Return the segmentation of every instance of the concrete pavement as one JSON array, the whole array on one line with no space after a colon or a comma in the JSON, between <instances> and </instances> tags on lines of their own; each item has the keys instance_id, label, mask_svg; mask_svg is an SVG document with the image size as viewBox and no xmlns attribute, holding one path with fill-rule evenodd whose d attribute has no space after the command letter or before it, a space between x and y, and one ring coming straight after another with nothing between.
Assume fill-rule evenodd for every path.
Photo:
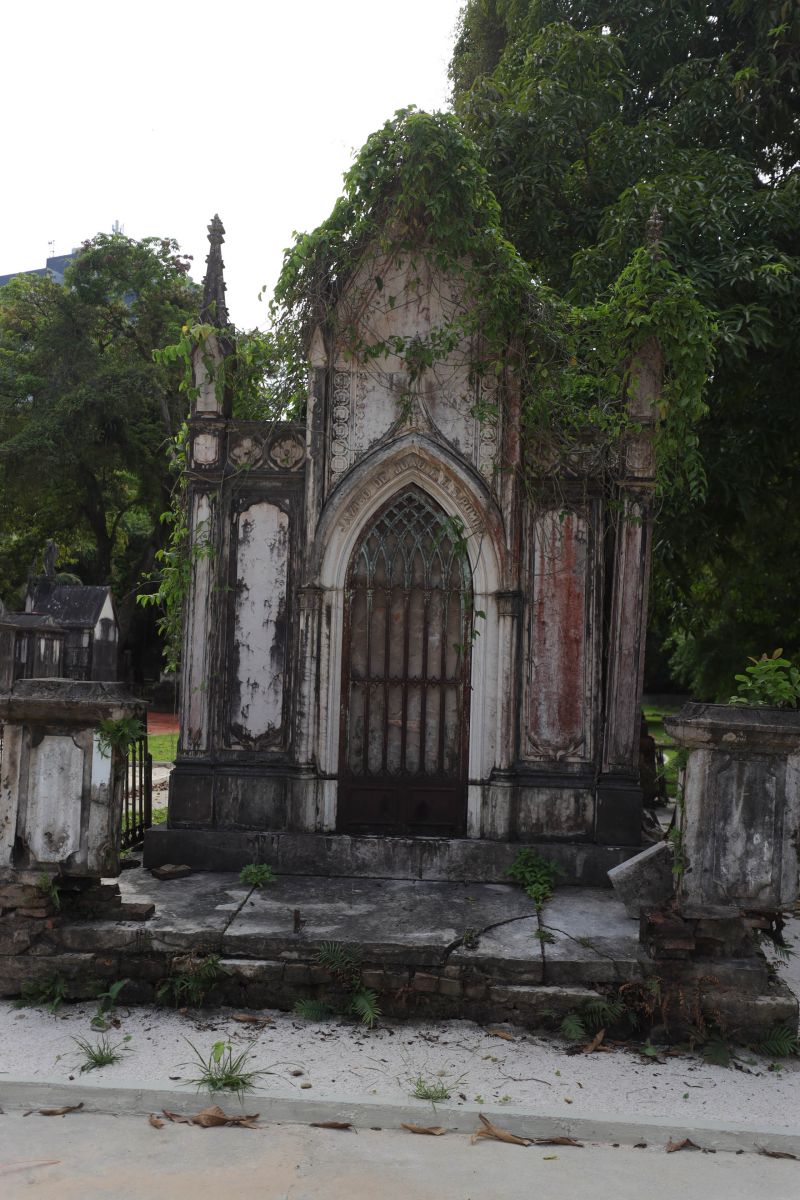
<instances>
[{"instance_id":1,"label":"concrete pavement","mask_svg":"<svg viewBox=\"0 0 800 1200\"><path fill-rule=\"evenodd\" d=\"M176 1124L153 1129L144 1116L113 1116L83 1112L60 1117L22 1116L20 1110L0 1116L0 1192L5 1200L148 1200L223 1200L230 1195L237 1200L415 1200L557 1200L717 1200L751 1200L755 1195L774 1200L795 1200L800 1192L800 1162L725 1152L710 1154L686 1150L668 1154L662 1149L588 1145L583 1148L552 1146L522 1147L483 1141L473 1145L467 1135L452 1132L440 1137L419 1136L396 1129L327 1130L292 1124L269 1124L255 1131L232 1128L203 1129Z\"/></svg>"}]
</instances>

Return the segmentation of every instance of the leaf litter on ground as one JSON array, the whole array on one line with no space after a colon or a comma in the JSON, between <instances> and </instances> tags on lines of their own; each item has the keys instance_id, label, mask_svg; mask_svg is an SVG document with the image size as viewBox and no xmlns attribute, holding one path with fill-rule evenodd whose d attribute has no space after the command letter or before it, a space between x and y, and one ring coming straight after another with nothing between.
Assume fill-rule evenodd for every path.
<instances>
[{"instance_id":1,"label":"leaf litter on ground","mask_svg":"<svg viewBox=\"0 0 800 1200\"><path fill-rule=\"evenodd\" d=\"M54 1116L63 1116L69 1113L80 1111L84 1108L83 1101L75 1105L68 1105L57 1108L41 1109L30 1109L23 1113L24 1117L35 1114L49 1117Z\"/></svg>"},{"instance_id":2,"label":"leaf litter on ground","mask_svg":"<svg viewBox=\"0 0 800 1200\"><path fill-rule=\"evenodd\" d=\"M195 1115L187 1116L163 1109L164 1116L173 1123L196 1125L205 1128L231 1126L252 1129L261 1128L255 1123L258 1119L259 1113L235 1115L227 1114L217 1105L205 1108Z\"/></svg>"},{"instance_id":3,"label":"leaf litter on ground","mask_svg":"<svg viewBox=\"0 0 800 1200\"><path fill-rule=\"evenodd\" d=\"M519 1137L509 1131L495 1125L483 1114L479 1113L479 1119L482 1123L482 1127L477 1128L472 1135L471 1140L472 1144L481 1139L491 1139L514 1145L527 1146L532 1145L532 1139Z\"/></svg>"}]
</instances>

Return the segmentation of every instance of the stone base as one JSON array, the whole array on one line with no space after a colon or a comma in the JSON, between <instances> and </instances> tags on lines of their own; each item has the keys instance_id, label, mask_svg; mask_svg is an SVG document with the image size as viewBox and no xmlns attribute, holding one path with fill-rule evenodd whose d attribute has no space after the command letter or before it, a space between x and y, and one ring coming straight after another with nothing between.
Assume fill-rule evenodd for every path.
<instances>
[{"instance_id":1,"label":"stone base","mask_svg":"<svg viewBox=\"0 0 800 1200\"><path fill-rule=\"evenodd\" d=\"M688 1028L712 1022L731 1040L758 1043L778 1025L797 1026L798 1002L785 986L770 980L760 954L741 959L653 962L639 946L637 926L610 890L561 887L546 905L541 925L525 892L512 885L286 876L258 891L241 884L236 875L200 874L162 883L141 870L126 872L120 883L124 905L156 905L151 921L50 919L35 944L0 954L0 996L16 996L28 981L46 985L59 978L68 999L94 998L116 980L127 979L122 1003L152 1003L163 980L190 972L210 954L219 960L205 1003L290 1010L301 997L340 1002L332 978L316 959L322 942L338 941L359 950L363 985L374 990L385 1016L511 1021L530 1028L557 1028L565 1015L579 1012L600 994L622 997L640 1011L642 1037L650 1027L668 1038L684 1040Z\"/></svg>"},{"instance_id":2,"label":"stone base","mask_svg":"<svg viewBox=\"0 0 800 1200\"><path fill-rule=\"evenodd\" d=\"M173 829L159 824L145 833L143 866L151 868L169 863L184 863L199 871L233 871L251 863L268 863L280 874L365 878L498 883L507 881L507 871L521 849L532 848L561 867L561 883L592 887L609 887L608 871L638 852L639 847L598 845L584 842L505 842L486 839L415 838L279 832Z\"/></svg>"}]
</instances>

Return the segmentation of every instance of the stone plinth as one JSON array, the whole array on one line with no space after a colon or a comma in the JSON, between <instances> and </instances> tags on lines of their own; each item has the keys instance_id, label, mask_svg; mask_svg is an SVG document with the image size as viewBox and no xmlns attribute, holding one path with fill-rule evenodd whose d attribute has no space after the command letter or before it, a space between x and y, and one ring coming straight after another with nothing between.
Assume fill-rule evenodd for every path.
<instances>
[{"instance_id":1,"label":"stone plinth","mask_svg":"<svg viewBox=\"0 0 800 1200\"><path fill-rule=\"evenodd\" d=\"M16 871L45 871L74 877L118 874L124 764L122 751L103 748L98 732L99 722L145 715L143 707L121 684L55 679L22 679L0 697L0 725L4 726L2 759L0 763L0 878L10 879Z\"/></svg>"},{"instance_id":2,"label":"stone plinth","mask_svg":"<svg viewBox=\"0 0 800 1200\"><path fill-rule=\"evenodd\" d=\"M704 915L720 919L745 912L768 913L793 906L798 894L798 848L800 844L800 713L767 707L745 707L690 703L675 717L664 721L668 733L689 752L685 771L681 825L683 868L678 886L680 911L689 918Z\"/></svg>"}]
</instances>

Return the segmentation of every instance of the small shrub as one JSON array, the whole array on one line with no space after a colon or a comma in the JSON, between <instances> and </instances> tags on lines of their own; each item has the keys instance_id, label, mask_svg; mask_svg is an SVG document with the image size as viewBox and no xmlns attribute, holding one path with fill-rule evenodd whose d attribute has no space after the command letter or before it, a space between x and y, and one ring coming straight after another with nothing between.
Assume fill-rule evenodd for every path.
<instances>
[{"instance_id":1,"label":"small shrub","mask_svg":"<svg viewBox=\"0 0 800 1200\"><path fill-rule=\"evenodd\" d=\"M107 990L99 993L97 997L99 1007L90 1022L93 1028L104 1031L110 1027L110 1017L115 1009L119 995L129 980L126 978L115 982L109 986Z\"/></svg>"},{"instance_id":2,"label":"small shrub","mask_svg":"<svg viewBox=\"0 0 800 1200\"><path fill-rule=\"evenodd\" d=\"M48 979L40 981L27 981L22 984L21 995L13 1002L15 1008L45 1006L51 1014L55 1015L66 997L66 983L60 976L55 975Z\"/></svg>"},{"instance_id":3,"label":"small shrub","mask_svg":"<svg viewBox=\"0 0 800 1200\"><path fill-rule=\"evenodd\" d=\"M235 1053L231 1043L223 1041L214 1042L208 1055L204 1057L191 1041L186 1040L194 1055L194 1060L180 1065L199 1068L199 1074L187 1081L199 1090L204 1089L212 1093L223 1091L231 1091L241 1099L245 1093L255 1090L259 1077L273 1073L267 1069L255 1069L248 1066L253 1043L244 1049Z\"/></svg>"},{"instance_id":4,"label":"small shrub","mask_svg":"<svg viewBox=\"0 0 800 1200\"><path fill-rule=\"evenodd\" d=\"M517 855L513 864L507 869L506 874L513 880L521 885L532 900L539 914L545 903L552 897L560 867L554 862L544 858L532 849L523 849Z\"/></svg>"},{"instance_id":5,"label":"small shrub","mask_svg":"<svg viewBox=\"0 0 800 1200\"><path fill-rule=\"evenodd\" d=\"M100 755L107 758L115 749L125 754L133 743L145 735L146 731L140 720L132 716L118 719L104 719L99 722L97 744Z\"/></svg>"},{"instance_id":6,"label":"small shrub","mask_svg":"<svg viewBox=\"0 0 800 1200\"><path fill-rule=\"evenodd\" d=\"M161 1004L173 1003L176 1008L184 1006L193 1007L201 1006L207 993L218 977L220 959L219 955L210 955L202 959L193 960L184 970L173 972L163 981L156 991L156 1001Z\"/></svg>"},{"instance_id":7,"label":"small shrub","mask_svg":"<svg viewBox=\"0 0 800 1200\"><path fill-rule=\"evenodd\" d=\"M37 886L39 890L53 905L56 910L60 910L61 905L60 898L60 892L56 878L43 871L38 877L37 882Z\"/></svg>"},{"instance_id":8,"label":"small shrub","mask_svg":"<svg viewBox=\"0 0 800 1200\"><path fill-rule=\"evenodd\" d=\"M239 876L240 882L246 885L260 889L269 883L275 882L277 878L273 869L269 864L259 864L251 863L242 868Z\"/></svg>"},{"instance_id":9,"label":"small shrub","mask_svg":"<svg viewBox=\"0 0 800 1200\"><path fill-rule=\"evenodd\" d=\"M797 708L800 700L800 670L782 656L783 651L779 647L769 658L765 653L758 659L751 657L744 673L734 676L738 683L738 694L730 697L729 704L737 705L773 706L783 708Z\"/></svg>"},{"instance_id":10,"label":"small shrub","mask_svg":"<svg viewBox=\"0 0 800 1200\"><path fill-rule=\"evenodd\" d=\"M84 1060L80 1066L80 1072L82 1073L101 1068L121 1061L124 1052L130 1049L126 1044L130 1039L130 1035L126 1035L122 1042L112 1044L105 1034L94 1045L84 1038L73 1038L81 1052Z\"/></svg>"}]
</instances>

